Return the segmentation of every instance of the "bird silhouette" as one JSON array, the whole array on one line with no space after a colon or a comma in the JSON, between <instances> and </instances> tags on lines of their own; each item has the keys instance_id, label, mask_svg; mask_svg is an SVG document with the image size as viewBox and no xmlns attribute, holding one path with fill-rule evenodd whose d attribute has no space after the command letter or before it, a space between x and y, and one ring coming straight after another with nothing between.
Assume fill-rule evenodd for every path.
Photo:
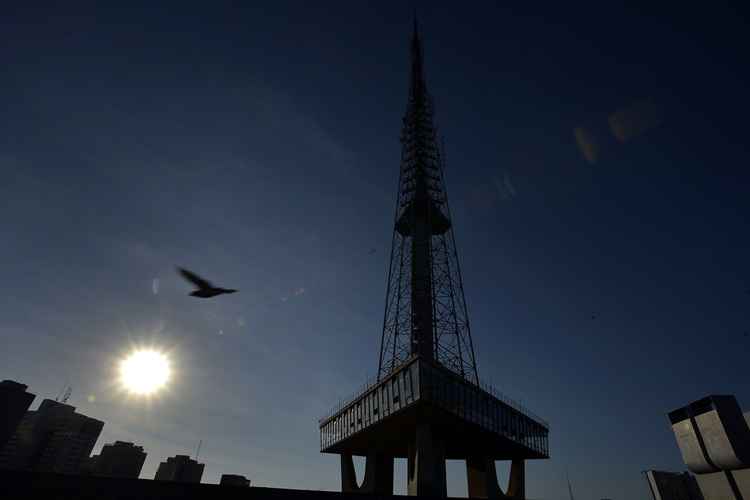
<instances>
[{"instance_id":1,"label":"bird silhouette","mask_svg":"<svg viewBox=\"0 0 750 500\"><path fill-rule=\"evenodd\" d=\"M219 287L215 287L212 283L204 279L192 272L183 268L177 268L180 275L198 288L198 289L190 293L191 296L202 298L209 298L223 294L228 294L238 292L234 289L228 289Z\"/></svg>"}]
</instances>

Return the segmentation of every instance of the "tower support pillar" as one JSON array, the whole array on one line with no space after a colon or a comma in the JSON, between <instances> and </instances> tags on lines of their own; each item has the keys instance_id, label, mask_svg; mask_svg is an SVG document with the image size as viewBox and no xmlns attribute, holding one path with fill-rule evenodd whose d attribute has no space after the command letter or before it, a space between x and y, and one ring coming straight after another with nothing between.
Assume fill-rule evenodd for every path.
<instances>
[{"instance_id":1,"label":"tower support pillar","mask_svg":"<svg viewBox=\"0 0 750 500\"><path fill-rule=\"evenodd\" d=\"M443 440L432 424L427 421L417 424L416 430L408 449L408 465L407 490L409 496L426 496L443 498L447 496L446 469L445 460L445 445Z\"/></svg>"},{"instance_id":2,"label":"tower support pillar","mask_svg":"<svg viewBox=\"0 0 750 500\"><path fill-rule=\"evenodd\" d=\"M507 492L503 492L498 484L494 459L485 457L472 457L466 460L467 472L468 494L470 498L504 499L525 500L525 463L523 459L514 459L511 463L511 467Z\"/></svg>"},{"instance_id":3,"label":"tower support pillar","mask_svg":"<svg viewBox=\"0 0 750 500\"><path fill-rule=\"evenodd\" d=\"M360 487L357 483L356 472L351 454L341 454L341 462L342 492L349 493L354 493L358 492L382 495L393 495L393 479L394 457L377 452L371 452L366 456L365 476Z\"/></svg>"}]
</instances>

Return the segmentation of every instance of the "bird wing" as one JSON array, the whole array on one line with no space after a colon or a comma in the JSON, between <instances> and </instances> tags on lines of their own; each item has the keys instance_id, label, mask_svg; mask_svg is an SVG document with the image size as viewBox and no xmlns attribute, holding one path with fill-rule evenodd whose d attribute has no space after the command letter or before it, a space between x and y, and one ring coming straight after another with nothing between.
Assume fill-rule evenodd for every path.
<instances>
[{"instance_id":1,"label":"bird wing","mask_svg":"<svg viewBox=\"0 0 750 500\"><path fill-rule=\"evenodd\" d=\"M189 281L199 288L213 288L213 285L208 281L200 277L194 273L188 270L182 268L178 268L179 273L187 280Z\"/></svg>"}]
</instances>

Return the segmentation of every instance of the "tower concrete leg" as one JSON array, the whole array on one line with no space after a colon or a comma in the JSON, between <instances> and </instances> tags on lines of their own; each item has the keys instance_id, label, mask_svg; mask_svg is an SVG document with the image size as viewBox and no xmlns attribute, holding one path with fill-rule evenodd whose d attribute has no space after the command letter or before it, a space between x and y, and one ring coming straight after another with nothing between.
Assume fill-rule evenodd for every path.
<instances>
[{"instance_id":1,"label":"tower concrete leg","mask_svg":"<svg viewBox=\"0 0 750 500\"><path fill-rule=\"evenodd\" d=\"M415 435L409 445L408 456L408 467L407 490L409 496L447 497L445 450L444 442L429 423L417 425Z\"/></svg>"},{"instance_id":2,"label":"tower concrete leg","mask_svg":"<svg viewBox=\"0 0 750 500\"><path fill-rule=\"evenodd\" d=\"M511 466L507 496L514 499L521 500L525 500L525 463L523 459L515 459L511 461Z\"/></svg>"},{"instance_id":3,"label":"tower concrete leg","mask_svg":"<svg viewBox=\"0 0 750 500\"><path fill-rule=\"evenodd\" d=\"M502 491L497 481L496 470L495 463L493 459L485 457L473 457L466 460L467 470L468 496L472 498L504 499L508 498L516 500L525 500L525 462L521 459L512 460L507 494Z\"/></svg>"},{"instance_id":4,"label":"tower concrete leg","mask_svg":"<svg viewBox=\"0 0 750 500\"><path fill-rule=\"evenodd\" d=\"M357 492L360 488L357 484L356 473L351 454L340 454L341 464L341 475L342 487L341 485L342 492L347 493Z\"/></svg>"},{"instance_id":5,"label":"tower concrete leg","mask_svg":"<svg viewBox=\"0 0 750 500\"><path fill-rule=\"evenodd\" d=\"M489 498L494 499L504 497L497 482L496 469L494 460L483 457L471 457L466 460L468 492L468 497L473 498Z\"/></svg>"},{"instance_id":6,"label":"tower concrete leg","mask_svg":"<svg viewBox=\"0 0 750 500\"><path fill-rule=\"evenodd\" d=\"M349 493L357 492L368 493L372 493L382 495L393 495L393 478L394 458L380 453L372 452L366 457L365 476L360 487L357 484L356 474L352 454L341 454L341 463L342 492Z\"/></svg>"}]
</instances>

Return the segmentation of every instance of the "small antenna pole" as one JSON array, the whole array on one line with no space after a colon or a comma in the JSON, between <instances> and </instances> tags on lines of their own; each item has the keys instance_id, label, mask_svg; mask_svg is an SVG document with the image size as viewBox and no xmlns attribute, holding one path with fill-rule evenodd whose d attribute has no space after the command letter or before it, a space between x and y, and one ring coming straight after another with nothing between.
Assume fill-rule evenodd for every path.
<instances>
[{"instance_id":1,"label":"small antenna pole","mask_svg":"<svg viewBox=\"0 0 750 500\"><path fill-rule=\"evenodd\" d=\"M72 392L72 386L68 386L63 394L61 402L64 404L66 404L70 397Z\"/></svg>"},{"instance_id":2,"label":"small antenna pole","mask_svg":"<svg viewBox=\"0 0 750 500\"><path fill-rule=\"evenodd\" d=\"M56 394L55 401L58 402L62 396L63 393L67 387L67 383L65 384L64 384Z\"/></svg>"},{"instance_id":3,"label":"small antenna pole","mask_svg":"<svg viewBox=\"0 0 750 500\"><path fill-rule=\"evenodd\" d=\"M202 439L198 441L200 442L199 443L196 451L195 458L196 462L198 459L198 458L202 444Z\"/></svg>"},{"instance_id":4,"label":"small antenna pole","mask_svg":"<svg viewBox=\"0 0 750 500\"><path fill-rule=\"evenodd\" d=\"M573 492L569 477L567 465L566 467L566 477L568 485L569 494L570 500L574 500Z\"/></svg>"}]
</instances>

